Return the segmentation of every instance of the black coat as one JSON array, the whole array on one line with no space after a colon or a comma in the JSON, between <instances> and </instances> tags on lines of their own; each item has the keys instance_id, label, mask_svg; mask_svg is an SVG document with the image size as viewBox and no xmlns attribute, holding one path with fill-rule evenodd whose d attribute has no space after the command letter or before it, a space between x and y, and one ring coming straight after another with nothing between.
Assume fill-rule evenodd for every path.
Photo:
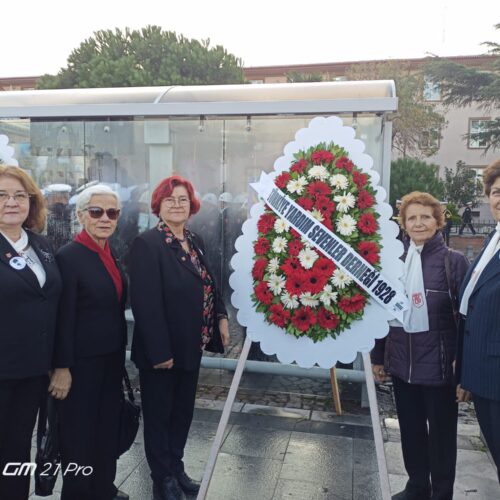
<instances>
[{"instance_id":1,"label":"black coat","mask_svg":"<svg viewBox=\"0 0 500 500\"><path fill-rule=\"evenodd\" d=\"M203 304L203 281L176 239L168 244L165 240L165 233L154 228L137 237L133 242L130 258L130 294L135 323L131 358L140 369L151 369L155 365L173 358L176 367L188 370L196 369L199 365L201 357L201 339ZM204 258L204 248L202 240L193 233L195 248L201 261L210 271ZM216 288L215 313L226 313L225 307ZM220 333L216 327L215 340L220 343Z\"/></svg>"},{"instance_id":2,"label":"black coat","mask_svg":"<svg viewBox=\"0 0 500 500\"><path fill-rule=\"evenodd\" d=\"M27 266L20 270L15 270L9 263L10 259L18 254L0 233L0 376L0 380L25 378L47 374L51 366L58 302L61 289L61 278L49 243L44 237L27 230L30 244L37 254L46 273L46 281L42 289L35 275Z\"/></svg>"},{"instance_id":3,"label":"black coat","mask_svg":"<svg viewBox=\"0 0 500 500\"><path fill-rule=\"evenodd\" d=\"M448 385L453 382L452 365L456 355L457 331L450 294L457 293L467 270L468 261L462 254L446 247L441 234L437 234L425 244L421 254L423 278L428 310L429 332L407 333L400 327L391 327L386 338L377 340L371 355L372 364L383 364L389 373L409 383L431 386ZM449 290L445 267L445 255L449 255L450 271L453 290ZM404 253L403 260L407 259Z\"/></svg>"},{"instance_id":4,"label":"black coat","mask_svg":"<svg viewBox=\"0 0 500 500\"><path fill-rule=\"evenodd\" d=\"M60 302L57 325L57 331L54 361L54 367L72 367L77 359L109 354L125 348L127 329L124 313L127 292L126 279L122 272L123 291L121 300L119 301L113 281L97 253L77 242L70 242L59 250L56 256L63 282L63 291Z\"/></svg>"}]
</instances>

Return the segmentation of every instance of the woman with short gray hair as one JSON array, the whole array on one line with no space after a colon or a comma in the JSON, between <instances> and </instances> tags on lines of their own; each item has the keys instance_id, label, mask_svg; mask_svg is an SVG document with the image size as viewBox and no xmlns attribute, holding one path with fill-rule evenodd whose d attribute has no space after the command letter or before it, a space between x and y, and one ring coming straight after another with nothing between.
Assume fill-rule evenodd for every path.
<instances>
[{"instance_id":1,"label":"woman with short gray hair","mask_svg":"<svg viewBox=\"0 0 500 500\"><path fill-rule=\"evenodd\" d=\"M73 241L62 247L56 256L63 282L63 292L59 307L54 366L50 389L54 397L59 399L60 439L62 471L72 462L92 469L92 474L64 474L61 500L107 500L129 498L114 486L116 468L119 420L126 339L126 323L124 315L126 296L126 281L110 249L108 240L115 230L120 212L119 195L106 185L97 185L85 189L77 198L76 211L82 230Z\"/></svg>"}]
</instances>

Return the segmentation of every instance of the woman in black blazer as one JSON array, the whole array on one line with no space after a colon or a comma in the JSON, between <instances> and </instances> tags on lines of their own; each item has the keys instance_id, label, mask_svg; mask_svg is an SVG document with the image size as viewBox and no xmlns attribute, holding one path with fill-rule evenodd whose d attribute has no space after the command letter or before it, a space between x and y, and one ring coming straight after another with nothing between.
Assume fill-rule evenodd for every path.
<instances>
[{"instance_id":1,"label":"woman in black blazer","mask_svg":"<svg viewBox=\"0 0 500 500\"><path fill-rule=\"evenodd\" d=\"M126 323L124 315L126 296L126 280L109 248L108 240L116 228L120 205L118 195L107 186L97 185L86 189L78 196L76 208L78 217L83 229L73 241L61 248L56 256L63 282L63 290L59 308L54 363L55 368L51 382L53 394L59 399L60 446L63 471L72 463L86 468L89 473L64 473L61 499L66 500L106 500L129 497L114 486L116 468L119 420L126 339Z\"/></svg>"},{"instance_id":2,"label":"woman in black blazer","mask_svg":"<svg viewBox=\"0 0 500 500\"><path fill-rule=\"evenodd\" d=\"M61 280L50 245L46 239L35 232L43 229L45 225L45 205L43 195L30 177L20 168L13 166L0 166L0 315L1 319L0 336L0 498L12 500L26 500L29 494L29 474L15 476L15 466L6 464L30 462L31 440L38 409L43 398L47 393L48 373L51 366L58 299L61 289Z\"/></svg>"},{"instance_id":3,"label":"woman in black blazer","mask_svg":"<svg viewBox=\"0 0 500 500\"><path fill-rule=\"evenodd\" d=\"M223 353L223 345L230 343L226 310L204 257L203 241L184 227L188 218L199 210L200 206L190 182L178 176L172 176L162 181L153 192L151 205L153 213L161 218L158 225L135 239L131 249L130 268L131 303L135 321L132 349L132 359L140 370L141 396L144 420L145 451L153 480L153 493L155 500L184 499L184 492L193 494L199 490L199 484L188 477L184 470L183 453L193 415L200 361L204 348Z\"/></svg>"},{"instance_id":4,"label":"woman in black blazer","mask_svg":"<svg viewBox=\"0 0 500 500\"><path fill-rule=\"evenodd\" d=\"M496 230L491 234L483 250L469 269L462 285L460 296L460 312L462 316L460 333L461 345L458 354L457 364L458 376L460 383L457 393L458 400L466 399L460 389L463 388L471 393L480 427L496 465L500 480L500 301L500 159L487 166L483 174L485 192L489 200L491 213L497 222Z\"/></svg>"}]
</instances>

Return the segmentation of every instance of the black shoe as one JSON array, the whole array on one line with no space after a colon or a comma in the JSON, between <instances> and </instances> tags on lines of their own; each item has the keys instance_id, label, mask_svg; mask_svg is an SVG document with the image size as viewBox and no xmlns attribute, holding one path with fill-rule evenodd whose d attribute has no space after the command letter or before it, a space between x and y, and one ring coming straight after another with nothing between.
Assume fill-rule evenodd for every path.
<instances>
[{"instance_id":1,"label":"black shoe","mask_svg":"<svg viewBox=\"0 0 500 500\"><path fill-rule=\"evenodd\" d=\"M114 497L113 496L113 500L129 500L129 495L124 492L118 489Z\"/></svg>"},{"instance_id":2,"label":"black shoe","mask_svg":"<svg viewBox=\"0 0 500 500\"><path fill-rule=\"evenodd\" d=\"M192 479L187 475L185 471L176 474L176 478L181 488L185 493L190 494L195 494L199 492L200 486L200 482L196 481Z\"/></svg>"},{"instance_id":3,"label":"black shoe","mask_svg":"<svg viewBox=\"0 0 500 500\"><path fill-rule=\"evenodd\" d=\"M431 494L428 490L422 491L413 491L406 489L392 496L392 500L428 500L431 498Z\"/></svg>"},{"instance_id":4,"label":"black shoe","mask_svg":"<svg viewBox=\"0 0 500 500\"><path fill-rule=\"evenodd\" d=\"M178 482L176 478L172 476L168 476L161 483L153 482L153 500L186 500L184 493L180 487Z\"/></svg>"}]
</instances>

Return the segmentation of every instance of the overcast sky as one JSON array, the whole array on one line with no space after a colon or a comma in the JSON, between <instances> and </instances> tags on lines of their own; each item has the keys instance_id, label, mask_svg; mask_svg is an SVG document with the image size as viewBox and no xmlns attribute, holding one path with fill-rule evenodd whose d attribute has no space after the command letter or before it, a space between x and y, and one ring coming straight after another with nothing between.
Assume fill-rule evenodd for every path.
<instances>
[{"instance_id":1,"label":"overcast sky","mask_svg":"<svg viewBox=\"0 0 500 500\"><path fill-rule=\"evenodd\" d=\"M0 77L40 75L46 73L54 74L63 67L70 52L99 29L140 28L152 23L190 38L203 39L210 38L212 45L219 44L243 60L244 66L255 66L424 57L429 53L444 56L483 54L487 49L480 43L488 40L500 42L500 30L495 31L493 26L500 22L500 0L344 0L253 0L244 2L236 0L36 0L11 1L5 0L0 7L2 20L0 54Z\"/></svg>"}]
</instances>

